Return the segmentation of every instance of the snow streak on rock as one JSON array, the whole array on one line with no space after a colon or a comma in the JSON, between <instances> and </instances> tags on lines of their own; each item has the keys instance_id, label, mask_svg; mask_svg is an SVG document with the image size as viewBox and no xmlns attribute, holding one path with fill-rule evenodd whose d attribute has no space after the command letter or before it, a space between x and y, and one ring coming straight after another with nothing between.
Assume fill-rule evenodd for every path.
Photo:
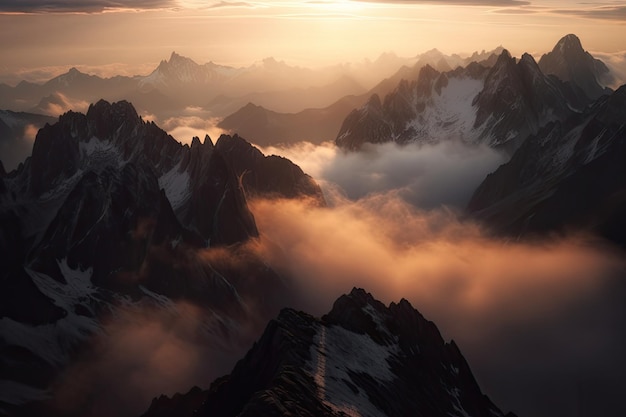
<instances>
[{"instance_id":1,"label":"snow streak on rock","mask_svg":"<svg viewBox=\"0 0 626 417\"><path fill-rule=\"evenodd\" d=\"M350 374L367 374L379 382L384 383L393 380L394 376L388 364L387 359L397 353L397 347L382 346L373 341L370 336L357 334L338 326L330 326L320 325L311 348L311 361L307 364L314 377L320 401L337 413L342 413L351 417L373 417L381 415L381 411L371 402L366 392L358 388L351 378Z\"/></svg>"}]
</instances>

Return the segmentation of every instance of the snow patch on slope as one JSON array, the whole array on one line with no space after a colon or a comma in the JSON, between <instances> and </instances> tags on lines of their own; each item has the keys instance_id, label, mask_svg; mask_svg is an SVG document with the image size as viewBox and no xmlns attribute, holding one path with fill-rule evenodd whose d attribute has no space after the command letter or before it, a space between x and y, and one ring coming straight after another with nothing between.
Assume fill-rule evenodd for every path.
<instances>
[{"instance_id":1,"label":"snow patch on slope","mask_svg":"<svg viewBox=\"0 0 626 417\"><path fill-rule=\"evenodd\" d=\"M397 346L382 346L373 341L370 336L353 333L339 326L328 326L320 325L311 347L311 359L307 364L307 368L312 374L317 387L319 400L334 411L353 417L371 417L378 416L382 413L369 399L368 395L351 380L350 373L363 373L382 383L391 381L395 378L386 360L399 352Z\"/></svg>"},{"instance_id":2,"label":"snow patch on slope","mask_svg":"<svg viewBox=\"0 0 626 417\"><path fill-rule=\"evenodd\" d=\"M174 211L175 211L186 204L191 196L190 183L190 177L188 171L180 171L180 162L168 172L161 176L158 181L159 183L159 187L163 189Z\"/></svg>"},{"instance_id":3,"label":"snow patch on slope","mask_svg":"<svg viewBox=\"0 0 626 417\"><path fill-rule=\"evenodd\" d=\"M94 313L93 307L95 290L91 283L92 268L84 270L70 268L65 258L57 263L67 283L59 282L45 274L24 268L40 291L53 300L54 304L66 311L67 315L54 323L35 326L19 323L7 317L0 318L0 333L5 344L24 347L52 365L61 366L69 360L69 354L75 345L101 328L95 318L76 313L76 307L79 306L86 311Z\"/></svg>"},{"instance_id":4,"label":"snow patch on slope","mask_svg":"<svg viewBox=\"0 0 626 417\"><path fill-rule=\"evenodd\" d=\"M480 131L473 128L477 109L471 103L484 86L484 80L462 77L460 78L450 78L447 86L442 89L440 95L434 93L424 111L413 120L408 123L407 128L412 128L416 132L416 136L425 138L429 141L437 142L442 139L459 139L469 142L475 142L480 135Z\"/></svg>"},{"instance_id":5,"label":"snow patch on slope","mask_svg":"<svg viewBox=\"0 0 626 417\"><path fill-rule=\"evenodd\" d=\"M59 200L64 200L66 196L67 196L80 180L84 172L82 169L78 169L72 176L57 183L55 187L49 190L44 193L39 197L38 204L45 204L45 203Z\"/></svg>"},{"instance_id":6,"label":"snow patch on slope","mask_svg":"<svg viewBox=\"0 0 626 417\"><path fill-rule=\"evenodd\" d=\"M554 167L558 170L562 170L564 167L567 161L569 161L574 154L575 147L578 140L584 128L584 125L580 125L575 128L566 135L556 151L552 157L553 158L551 162Z\"/></svg>"},{"instance_id":7,"label":"snow patch on slope","mask_svg":"<svg viewBox=\"0 0 626 417\"><path fill-rule=\"evenodd\" d=\"M101 172L104 168L109 166L118 167L122 166L124 162L124 159L121 153L117 148L115 144L110 141L103 141L93 136L88 142L80 142L79 147L85 171L86 170L92 170L96 172Z\"/></svg>"}]
</instances>

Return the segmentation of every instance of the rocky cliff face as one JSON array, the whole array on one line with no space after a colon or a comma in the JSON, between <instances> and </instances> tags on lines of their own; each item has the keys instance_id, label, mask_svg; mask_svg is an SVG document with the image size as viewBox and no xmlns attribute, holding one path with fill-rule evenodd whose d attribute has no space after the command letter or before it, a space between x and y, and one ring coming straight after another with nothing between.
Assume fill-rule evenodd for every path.
<instances>
[{"instance_id":1,"label":"rocky cliff face","mask_svg":"<svg viewBox=\"0 0 626 417\"><path fill-rule=\"evenodd\" d=\"M217 338L226 343L229 337L237 338L242 328L263 324L276 312L287 291L284 280L244 247L247 241L259 235L247 202L242 172L254 173L249 189L267 197L322 196L315 182L289 161L267 158L240 138L222 137L217 148L207 136L203 144L196 137L191 146L182 145L152 123L143 122L129 102L110 103L101 101L91 106L86 114L67 112L53 125L47 125L38 132L31 157L17 169L0 177L0 249L5 255L0 262L0 341L2 382L13 395L0 397L0 404L12 409L39 397L89 337L101 331L101 317L113 314L120 305L146 304L169 309L178 300L193 304L207 315L206 339ZM204 256L212 251L224 252L224 258Z\"/></svg>"},{"instance_id":2,"label":"rocky cliff face","mask_svg":"<svg viewBox=\"0 0 626 417\"><path fill-rule=\"evenodd\" d=\"M610 95L600 99L582 114L562 122L550 123L526 141L508 162L489 175L477 189L467 208L478 218L484 220L497 231L517 235L562 231L572 228L595 231L621 245L626 244L626 230L622 216L626 209L626 175L623 162L625 156L626 130L626 87L622 87Z\"/></svg>"},{"instance_id":3,"label":"rocky cliff face","mask_svg":"<svg viewBox=\"0 0 626 417\"><path fill-rule=\"evenodd\" d=\"M607 66L600 60L593 58L593 56L583 49L580 39L575 34L568 34L559 40L551 52L543 55L539 62L539 66L545 74L552 74L564 81L569 81L578 86L591 99L596 99L603 95L609 94L611 90L605 86L612 81L610 72Z\"/></svg>"},{"instance_id":4,"label":"rocky cliff face","mask_svg":"<svg viewBox=\"0 0 626 417\"><path fill-rule=\"evenodd\" d=\"M390 93L381 101L375 94L365 106L350 113L344 122L336 140L337 145L345 149L357 150L366 143L434 143L444 140L455 139L470 143L483 143L493 147L501 147L513 152L528 135L536 133L540 127L553 120L562 120L583 109L590 101L577 86L544 74L530 55L524 54L519 62L504 49L492 67L485 67L477 63L471 63L465 67L442 73L428 66L422 68L417 79L412 81L402 80L394 91Z\"/></svg>"},{"instance_id":5,"label":"rocky cliff face","mask_svg":"<svg viewBox=\"0 0 626 417\"><path fill-rule=\"evenodd\" d=\"M410 142L431 143L451 139L458 139L471 143L482 143L495 147L503 148L512 154L530 134L535 134L548 123L555 121L562 122L574 114L580 113L594 100L612 91L604 86L611 81L611 74L606 66L583 49L579 39L574 35L567 35L558 42L552 52L544 55L538 63L528 54L523 54L519 60L511 56L507 50L501 49L498 56L492 55L491 61L467 62L453 70L439 66L437 70L426 64L417 75L408 73L392 92L383 97L373 95L367 104L351 112L346 118L336 138L337 145L347 150L356 150L368 143L396 142L401 144Z\"/></svg>"},{"instance_id":6,"label":"rocky cliff face","mask_svg":"<svg viewBox=\"0 0 626 417\"><path fill-rule=\"evenodd\" d=\"M403 415L426 416L500 416L504 415L480 390L467 363L454 342L446 343L433 323L427 320L405 300L385 306L363 290L354 288L350 294L341 296L335 303L330 313L320 319L289 309L283 310L277 318L269 323L263 335L229 375L216 381L206 395L204 402L193 414L199 416L284 416L288 415L321 416L359 415L364 416L394 416ZM172 411L173 402L162 398L154 401L146 416L187 415ZM187 394L190 403L196 399L197 391ZM175 401L180 404L186 403L179 397Z\"/></svg>"},{"instance_id":7,"label":"rocky cliff face","mask_svg":"<svg viewBox=\"0 0 626 417\"><path fill-rule=\"evenodd\" d=\"M325 204L322 192L318 184L298 167L286 158L275 155L264 156L260 151L245 140L237 135L232 136L222 135L218 140L215 147L218 152L222 154L232 168L248 196L257 197L311 198L321 205Z\"/></svg>"}]
</instances>

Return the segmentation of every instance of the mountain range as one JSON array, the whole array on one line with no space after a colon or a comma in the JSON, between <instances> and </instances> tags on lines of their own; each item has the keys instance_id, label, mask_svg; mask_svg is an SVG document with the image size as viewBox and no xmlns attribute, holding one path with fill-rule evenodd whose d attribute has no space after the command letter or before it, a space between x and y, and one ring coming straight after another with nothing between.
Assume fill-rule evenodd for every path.
<instances>
[{"instance_id":1,"label":"mountain range","mask_svg":"<svg viewBox=\"0 0 626 417\"><path fill-rule=\"evenodd\" d=\"M110 321L128 311L147 311L177 317L184 314L186 304L194 306L198 316L183 316L186 323L200 321L198 341L226 349L251 343L252 337L286 300L295 298L287 278L279 275L245 245L259 234L246 202L249 196L268 198L306 198L325 205L319 186L295 165L280 156L267 157L239 136L221 136L214 145L209 138L194 138L190 146L180 144L153 123L143 121L129 102L108 103L102 100L90 106L86 114L68 112L38 132L31 156L18 168L0 177L2 264L0 338L3 395L0 399L0 410L7 415L98 415L123 410L126 404L91 404L89 398L97 398L98 380L82 387L86 399L71 404L59 403L64 387L73 376L72 370L89 358L96 339L111 337ZM364 291L356 289L337 300L331 312L320 320L292 309L283 310L228 378L218 379L208 391L195 390L171 400L163 396L147 410L148 415L182 415L194 409L197 415L281 415L295 402L299 414L333 416L356 410L363 415L393 415L417 412L426 415L504 415L481 391L455 343L445 343L434 324L424 319L406 300L386 307Z\"/></svg>"},{"instance_id":2,"label":"mountain range","mask_svg":"<svg viewBox=\"0 0 626 417\"><path fill-rule=\"evenodd\" d=\"M578 38L569 34L561 40L552 52L542 57L543 67L552 61L546 74L530 54L524 54L518 61L503 49L492 67L477 62L443 73L430 66L421 67L417 78L404 79L382 100L378 94L373 94L364 106L351 112L343 122L336 139L337 146L354 151L367 143L431 143L454 138L469 143L480 143L514 152L529 134L534 134L548 122L567 119L575 113L579 114L598 96L600 87L597 80L606 75L603 67L584 50ZM577 75L562 79L555 75L568 72L570 68L582 68ZM600 91L608 94L611 90L607 88ZM598 85L597 89L588 86Z\"/></svg>"},{"instance_id":3,"label":"mountain range","mask_svg":"<svg viewBox=\"0 0 626 417\"><path fill-rule=\"evenodd\" d=\"M327 107L284 114L250 103L222 121L222 128L238 131L216 139L194 137L188 146L180 143L151 121L146 121L128 100L110 102L92 97L125 95L166 113L212 99L205 92L217 85L239 94L280 73L309 77L311 73L268 59L252 71L213 64L200 65L175 53L146 77L99 78L73 70L42 85L0 86L2 105L23 99L42 108L69 104L78 99L90 102L85 112L67 111L56 120L31 113L0 112L0 134L24 137L36 126L41 126L23 163L0 171L0 413L11 415L90 416L111 415L184 416L224 415L503 416L503 412L483 394L457 344L445 342L436 326L404 300L386 306L359 288L337 299L329 313L319 319L289 306L299 297L297 285L254 250L260 234L248 203L251 198L303 200L323 209L327 205L319 184L289 160L276 155L266 156L249 142L272 144L304 138L321 142L334 131L338 148L351 153L383 143L426 145L454 139L510 154L509 161L487 176L475 192L464 215L481 222L496 234L522 239L553 233L590 233L622 248L626 246L626 174L624 166L626 130L626 87L609 90L610 71L583 49L578 37L569 34L537 62L529 53L516 58L503 48L463 58L430 50L365 92L347 96ZM134 350L163 372L136 380L139 365L123 357ZM174 351L142 348L144 340L159 339L164 331ZM193 376L168 386L170 367L189 369ZM214 95L213 100L229 107L227 96ZM193 385L191 379L202 385L180 395ZM179 102L168 96L181 91ZM102 358L117 358L115 366Z\"/></svg>"},{"instance_id":4,"label":"mountain range","mask_svg":"<svg viewBox=\"0 0 626 417\"><path fill-rule=\"evenodd\" d=\"M238 136L221 136L215 145L207 136L203 143L196 137L190 146L182 145L152 123L143 122L129 102L108 103L102 100L90 106L86 114L67 112L55 124L42 127L35 140L32 155L15 170L0 176L0 245L4 254L1 262L0 341L3 394L0 403L5 410L45 397L46 388L52 387L89 341L104 331L106 318L125 308L146 305L159 309L176 309L176 303L189 303L202 311L201 340L219 337L226 346L247 338L246 330L265 323L289 291L283 279L245 247L245 242L259 234L246 202L246 195L291 198L305 196L325 204L317 183L284 157L266 157ZM212 252L222 250L231 252L232 262L212 258ZM79 415L87 411L80 408L69 413Z\"/></svg>"},{"instance_id":5,"label":"mountain range","mask_svg":"<svg viewBox=\"0 0 626 417\"><path fill-rule=\"evenodd\" d=\"M10 171L16 168L18 164L26 159L32 153L32 144L38 129L48 123L52 123L57 119L53 117L37 114L22 112L16 112L8 110L0 110L0 153L3 165L0 171L6 170Z\"/></svg>"},{"instance_id":6,"label":"mountain range","mask_svg":"<svg viewBox=\"0 0 626 417\"><path fill-rule=\"evenodd\" d=\"M361 105L372 92L387 93L402 78L427 64L447 69L475 61L486 62L493 59L493 54L500 49L490 52L474 53L471 57L462 58L458 55L445 55L435 49L411 58L400 58L392 54L384 54L375 61L356 64L345 64L315 70L291 66L270 57L247 67L233 67L212 63L200 64L173 51L168 60L164 60L147 76L117 76L106 78L86 74L74 68L41 84L23 81L14 86L0 83L0 108L48 115L56 117L70 109L82 111L87 110L88 104L101 99L112 101L127 100L133 103L140 114L153 116L160 122L182 115L191 108L201 110L205 117L225 117L232 114L224 129L239 133L253 131L259 142L274 144L302 140L302 132L307 132L304 139L318 141L330 141L335 137L343 119L351 109ZM249 102L262 108L268 121L246 117L250 109L245 109ZM281 129L272 121L277 117L280 121ZM317 123L308 122L312 117ZM240 108L244 114L237 114Z\"/></svg>"},{"instance_id":7,"label":"mountain range","mask_svg":"<svg viewBox=\"0 0 626 417\"><path fill-rule=\"evenodd\" d=\"M499 47L492 51L472 54L469 58L462 58L457 55L446 55L435 49L426 52L418 56L416 62L411 65L403 65L392 75L378 82L366 92L356 95L345 95L329 106L314 108L310 108L297 112L281 112L269 109L257 103L251 102L238 110L222 119L217 126L227 131L236 132L254 137L256 143L263 146L292 143L302 141L307 141L317 144L334 140L346 118L352 110L365 104L373 95L384 96L392 91L403 80L414 80L418 78L421 69L428 65L443 71L450 70L452 66L457 67L465 66L474 62L489 67L495 64L498 54L502 52L503 48Z\"/></svg>"},{"instance_id":8,"label":"mountain range","mask_svg":"<svg viewBox=\"0 0 626 417\"><path fill-rule=\"evenodd\" d=\"M626 229L623 219L626 208L624 197L626 184L621 162L624 158L624 126L626 122L623 86L614 91L604 85L612 79L608 68L584 50L579 39L571 33L560 40L552 51L542 56L538 64L528 53L516 60L504 49L492 68L476 63L452 71L440 72L430 66L423 67L415 81L404 80L382 100L375 93L364 106L351 112L343 123L336 140L337 147L355 151L367 145L388 142L430 144L452 139L502 149L512 158L486 178L475 192L467 208L471 216L485 223L496 233L519 237L578 231L597 233L622 247L625 243Z\"/></svg>"},{"instance_id":9,"label":"mountain range","mask_svg":"<svg viewBox=\"0 0 626 417\"><path fill-rule=\"evenodd\" d=\"M331 311L320 319L292 309L284 309L275 320L271 321L258 341L228 375L215 381L209 390L203 392L197 389L175 399L163 397L154 400L144 417L187 416L329 416L357 415L366 417L411 415L418 416L505 416L481 391L454 340L446 344L434 323L427 320L404 299L386 306L361 289L355 289L336 300Z\"/></svg>"},{"instance_id":10,"label":"mountain range","mask_svg":"<svg viewBox=\"0 0 626 417\"><path fill-rule=\"evenodd\" d=\"M475 192L467 207L474 217L483 221L499 233L520 236L584 230L597 233L622 247L626 246L626 224L623 217L626 212L626 173L623 162L626 157L626 87L622 86L610 95L602 97L580 114L574 115L562 121L554 121L544 126L535 134L528 137L509 161L487 176Z\"/></svg>"}]
</instances>

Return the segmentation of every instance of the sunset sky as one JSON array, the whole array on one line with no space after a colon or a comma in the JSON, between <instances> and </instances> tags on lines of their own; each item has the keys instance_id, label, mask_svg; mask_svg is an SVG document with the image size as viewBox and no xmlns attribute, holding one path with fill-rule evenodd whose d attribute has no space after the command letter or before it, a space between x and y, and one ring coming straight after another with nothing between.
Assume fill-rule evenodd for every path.
<instances>
[{"instance_id":1,"label":"sunset sky","mask_svg":"<svg viewBox=\"0 0 626 417\"><path fill-rule=\"evenodd\" d=\"M559 0L474 0L426 1L289 0L209 1L189 0L0 0L0 81L13 83L22 78L34 80L63 72L74 65L100 75L123 74L148 74L160 60L167 59L173 50L202 64L209 61L241 67L271 56L293 65L315 66L377 58L384 51L408 57L436 47L446 53L469 53L475 50L489 50L502 45L518 56L525 51L538 55L551 49L561 36L573 32L581 38L584 47L593 52L626 52L626 2L578 2Z\"/></svg>"}]
</instances>

